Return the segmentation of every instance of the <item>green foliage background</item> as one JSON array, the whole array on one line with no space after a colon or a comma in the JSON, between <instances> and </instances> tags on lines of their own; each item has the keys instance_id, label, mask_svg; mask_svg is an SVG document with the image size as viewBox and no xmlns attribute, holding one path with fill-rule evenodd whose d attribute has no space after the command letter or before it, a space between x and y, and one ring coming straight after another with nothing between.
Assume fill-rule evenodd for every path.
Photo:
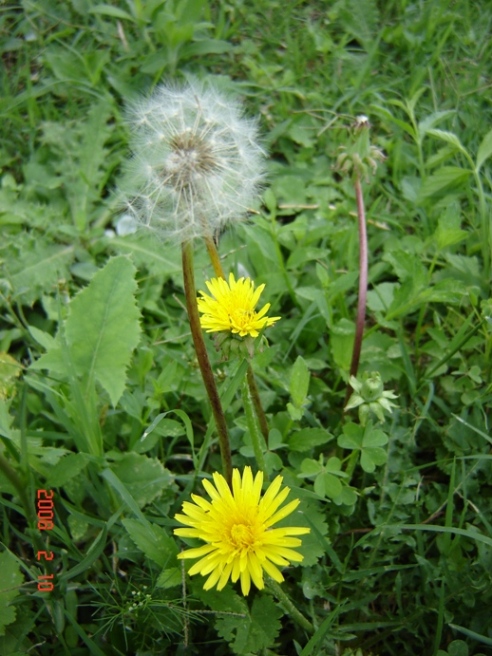
<instances>
[{"instance_id":1,"label":"green foliage background","mask_svg":"<svg viewBox=\"0 0 492 656\"><path fill-rule=\"evenodd\" d=\"M0 5L1 92L0 97L0 445L1 467L0 654L117 654L246 654L445 655L492 654L491 253L491 7L488 1L400 0L277 1L131 0L100 3L93 0L28 0ZM313 634L295 625L289 606L266 589L244 599L230 583L223 592L203 591L201 577L186 578L176 557L181 544L172 536L173 517L203 475L220 469L220 458L187 324L178 249L143 233L118 234L121 210L114 194L129 147L123 106L163 80L182 79L188 74L209 75L243 99L249 114L258 115L269 158L267 186L249 222L221 236L220 249L226 270L246 267L282 319L268 334L270 345L253 362L271 429L265 458L271 473L280 473L303 503L292 524L312 527L302 544L303 566L287 570L283 592L314 627ZM368 317L359 371L378 371L386 387L398 393L397 407L383 425L360 427L355 410L344 419L343 405L353 343L358 273L358 241L355 200L351 181L333 169L340 147L348 144L351 124L360 113L369 116L373 141L388 157L364 187L369 233ZM232 361L223 363L210 347L231 432L235 467L255 463L238 387L245 372ZM55 528L49 532L36 529L36 490L55 490ZM203 249L197 249L198 289L213 274ZM37 581L42 573L54 574L54 592L38 592ZM36 552L45 549L55 553L51 563L37 563Z\"/></svg>"}]
</instances>

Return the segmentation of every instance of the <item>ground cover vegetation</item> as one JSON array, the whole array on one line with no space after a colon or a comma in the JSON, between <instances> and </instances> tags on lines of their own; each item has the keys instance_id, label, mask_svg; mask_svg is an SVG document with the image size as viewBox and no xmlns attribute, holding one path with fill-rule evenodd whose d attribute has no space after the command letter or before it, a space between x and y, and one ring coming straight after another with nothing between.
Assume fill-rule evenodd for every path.
<instances>
[{"instance_id":1,"label":"ground cover vegetation","mask_svg":"<svg viewBox=\"0 0 492 656\"><path fill-rule=\"evenodd\" d=\"M1 4L0 275L0 651L1 655L234 654L378 656L492 654L491 242L491 5L486 1L343 0L324 2L167 0L98 2L94 0L27 0ZM136 219L151 226L135 230Z\"/></svg>"}]
</instances>

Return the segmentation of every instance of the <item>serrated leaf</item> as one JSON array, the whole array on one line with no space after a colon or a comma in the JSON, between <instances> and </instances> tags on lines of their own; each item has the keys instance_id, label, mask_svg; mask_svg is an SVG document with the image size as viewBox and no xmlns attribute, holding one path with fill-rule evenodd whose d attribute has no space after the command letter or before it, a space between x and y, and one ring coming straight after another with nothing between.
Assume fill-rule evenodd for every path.
<instances>
[{"instance_id":1,"label":"serrated leaf","mask_svg":"<svg viewBox=\"0 0 492 656\"><path fill-rule=\"evenodd\" d=\"M328 443L334 437L329 432L323 429L315 428L307 428L295 432L289 440L288 442L290 450L300 452L307 451L314 447Z\"/></svg>"},{"instance_id":2,"label":"serrated leaf","mask_svg":"<svg viewBox=\"0 0 492 656\"><path fill-rule=\"evenodd\" d=\"M72 453L62 458L53 468L50 472L48 476L49 487L61 487L74 478L86 467L90 459L86 454L80 453Z\"/></svg>"},{"instance_id":3,"label":"serrated leaf","mask_svg":"<svg viewBox=\"0 0 492 656\"><path fill-rule=\"evenodd\" d=\"M173 480L173 475L162 464L157 458L153 458L140 454L132 452L126 453L119 457L117 462L111 464L111 469L125 486L140 508L150 503L166 489L170 486Z\"/></svg>"},{"instance_id":4,"label":"serrated leaf","mask_svg":"<svg viewBox=\"0 0 492 656\"><path fill-rule=\"evenodd\" d=\"M85 379L89 386L95 381L99 382L109 395L112 403L116 405L124 390L126 379L126 370L130 362L131 354L138 343L140 331L139 320L140 314L135 301L136 282L134 278L135 268L126 257L121 256L111 259L93 278L89 285L77 294L70 304L64 331L71 362L77 375ZM71 371L59 333L51 348L32 367L37 369L46 368L54 372L69 375Z\"/></svg>"},{"instance_id":5,"label":"serrated leaf","mask_svg":"<svg viewBox=\"0 0 492 656\"><path fill-rule=\"evenodd\" d=\"M300 564L303 567L309 567L316 563L319 558L326 554L329 543L329 539L325 537L328 532L328 526L326 522L327 517L325 508L320 511L316 502L309 502L303 499L302 506L302 510L298 510L290 515L282 521L282 526L300 527L301 526L310 527L311 533L302 536L302 545L295 548L305 557Z\"/></svg>"},{"instance_id":6,"label":"serrated leaf","mask_svg":"<svg viewBox=\"0 0 492 656\"><path fill-rule=\"evenodd\" d=\"M455 134L451 132L438 129L428 129L426 132L428 135L433 136L449 144L455 148L463 153L467 153L465 148L459 139Z\"/></svg>"},{"instance_id":7,"label":"serrated leaf","mask_svg":"<svg viewBox=\"0 0 492 656\"><path fill-rule=\"evenodd\" d=\"M476 167L477 173L483 164L492 154L492 130L490 130L484 137L481 142L477 154Z\"/></svg>"},{"instance_id":8,"label":"serrated leaf","mask_svg":"<svg viewBox=\"0 0 492 656\"><path fill-rule=\"evenodd\" d=\"M175 565L175 558L178 552L178 548L174 540L160 527L154 524L146 524L130 518L121 520L130 537L139 549L144 553L146 557L153 561L163 568L167 565L171 564Z\"/></svg>"},{"instance_id":9,"label":"serrated leaf","mask_svg":"<svg viewBox=\"0 0 492 656\"><path fill-rule=\"evenodd\" d=\"M160 587L166 589L173 587L178 586L182 584L182 573L179 567L174 567L172 568L168 568L163 570L159 576L156 583L157 587Z\"/></svg>"},{"instance_id":10,"label":"serrated leaf","mask_svg":"<svg viewBox=\"0 0 492 656\"><path fill-rule=\"evenodd\" d=\"M456 112L453 110L445 110L433 113L421 120L418 125L419 131L421 138L426 134L431 132L434 127L440 122L446 118L454 114Z\"/></svg>"},{"instance_id":11,"label":"serrated leaf","mask_svg":"<svg viewBox=\"0 0 492 656\"><path fill-rule=\"evenodd\" d=\"M281 627L279 620L283 613L269 596L261 596L254 599L250 613L238 623L238 617L221 617L216 622L216 628L218 632L229 644L233 652L237 654L257 654L273 645Z\"/></svg>"},{"instance_id":12,"label":"serrated leaf","mask_svg":"<svg viewBox=\"0 0 492 656\"><path fill-rule=\"evenodd\" d=\"M76 370L81 374L97 380L108 393L114 406L123 392L126 379L126 369L129 365L132 352L139 342L140 329L139 322L140 314L135 301L136 283L134 277L136 269L126 257L117 257L109 261L104 268L96 274L90 284L77 295L70 304L70 313L66 322L66 338L71 350Z\"/></svg>"},{"instance_id":13,"label":"serrated leaf","mask_svg":"<svg viewBox=\"0 0 492 656\"><path fill-rule=\"evenodd\" d=\"M16 608L10 604L20 593L19 587L23 582L23 577L21 573L20 568L12 554L7 551L3 551L0 555L0 636L5 635L5 627L14 622L16 618Z\"/></svg>"},{"instance_id":14,"label":"serrated leaf","mask_svg":"<svg viewBox=\"0 0 492 656\"><path fill-rule=\"evenodd\" d=\"M11 276L11 282L15 297L22 297L22 301L27 304L31 304L38 298L40 290L48 290L57 284L60 279L68 277L68 267L73 258L74 252L73 246L55 246L46 244L39 240L35 243L30 245L26 244L17 258L12 260L14 271Z\"/></svg>"},{"instance_id":15,"label":"serrated leaf","mask_svg":"<svg viewBox=\"0 0 492 656\"><path fill-rule=\"evenodd\" d=\"M421 201L431 196L436 195L455 188L465 183L469 178L471 171L460 167L450 166L444 166L432 175L426 178L423 183L419 195L419 200Z\"/></svg>"}]
</instances>

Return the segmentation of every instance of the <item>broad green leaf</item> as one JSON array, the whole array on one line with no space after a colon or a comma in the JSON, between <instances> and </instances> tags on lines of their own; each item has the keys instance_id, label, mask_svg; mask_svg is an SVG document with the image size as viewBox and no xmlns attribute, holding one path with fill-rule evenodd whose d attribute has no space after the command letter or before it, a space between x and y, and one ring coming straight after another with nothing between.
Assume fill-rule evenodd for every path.
<instances>
[{"instance_id":1,"label":"broad green leaf","mask_svg":"<svg viewBox=\"0 0 492 656\"><path fill-rule=\"evenodd\" d=\"M323 473L316 477L314 484L314 491L321 497L327 496L332 499L337 498L342 492L342 484L339 478L332 474L328 473Z\"/></svg>"},{"instance_id":2,"label":"broad green leaf","mask_svg":"<svg viewBox=\"0 0 492 656\"><path fill-rule=\"evenodd\" d=\"M316 460L307 458L302 461L301 466L301 473L297 475L300 478L304 478L312 476L318 474L322 469L322 465Z\"/></svg>"},{"instance_id":3,"label":"broad green leaf","mask_svg":"<svg viewBox=\"0 0 492 656\"><path fill-rule=\"evenodd\" d=\"M299 408L293 405L292 403L288 402L286 407L290 417L293 421L298 421L302 418L304 414L304 410L303 408Z\"/></svg>"},{"instance_id":4,"label":"broad green leaf","mask_svg":"<svg viewBox=\"0 0 492 656\"><path fill-rule=\"evenodd\" d=\"M272 647L281 627L279 620L283 613L269 596L264 595L255 597L250 611L245 618L239 618L235 616L220 617L216 622L217 632L228 642L230 647L235 654L258 654L267 648Z\"/></svg>"},{"instance_id":5,"label":"broad green leaf","mask_svg":"<svg viewBox=\"0 0 492 656\"><path fill-rule=\"evenodd\" d=\"M130 537L139 549L144 553L146 557L163 567L176 564L175 558L178 552L178 548L176 543L160 526L153 524L144 524L137 520L128 518L121 520Z\"/></svg>"},{"instance_id":6,"label":"broad green leaf","mask_svg":"<svg viewBox=\"0 0 492 656\"><path fill-rule=\"evenodd\" d=\"M456 112L453 110L447 110L435 112L421 120L418 125L419 130L419 134L422 140L425 134L432 133L433 128L440 122Z\"/></svg>"},{"instance_id":7,"label":"broad green leaf","mask_svg":"<svg viewBox=\"0 0 492 656\"><path fill-rule=\"evenodd\" d=\"M365 428L356 424L350 423L344 426L342 435L338 438L338 445L343 448L361 451L361 457L360 461L362 469L370 474L375 470L376 466L384 464L387 459L387 454L385 450L379 447L387 443L388 439L387 435L382 431L378 429L374 429L371 424L367 424Z\"/></svg>"},{"instance_id":8,"label":"broad green leaf","mask_svg":"<svg viewBox=\"0 0 492 656\"><path fill-rule=\"evenodd\" d=\"M233 45L227 41L216 39L201 39L201 40L185 45L181 51L181 55L182 59L213 54L222 54L233 50Z\"/></svg>"},{"instance_id":9,"label":"broad green leaf","mask_svg":"<svg viewBox=\"0 0 492 656\"><path fill-rule=\"evenodd\" d=\"M45 348L45 351L55 347L56 343L56 339L48 333L41 330L34 326L28 326L29 332L36 342Z\"/></svg>"},{"instance_id":10,"label":"broad green leaf","mask_svg":"<svg viewBox=\"0 0 492 656\"><path fill-rule=\"evenodd\" d=\"M414 139L416 139L416 135L413 126L409 123L395 117L385 108L376 105L372 107L376 112L378 114L387 120L393 123L402 129ZM396 104L395 102L391 104Z\"/></svg>"},{"instance_id":11,"label":"broad green leaf","mask_svg":"<svg viewBox=\"0 0 492 656\"><path fill-rule=\"evenodd\" d=\"M355 329L354 323L343 317L337 324L333 326L330 335L330 349L334 360L337 366L343 371L349 372L353 349Z\"/></svg>"},{"instance_id":12,"label":"broad green leaf","mask_svg":"<svg viewBox=\"0 0 492 656\"><path fill-rule=\"evenodd\" d=\"M22 298L22 302L30 305L38 298L40 291L51 289L58 284L59 279L68 278L68 268L74 256L74 246L56 246L45 244L41 239L33 244L26 244L17 258L12 260L13 271L11 277L14 296Z\"/></svg>"},{"instance_id":13,"label":"broad green leaf","mask_svg":"<svg viewBox=\"0 0 492 656\"><path fill-rule=\"evenodd\" d=\"M156 583L157 587L160 587L166 589L173 587L182 585L182 573L179 567L171 567L163 570L159 576Z\"/></svg>"},{"instance_id":14,"label":"broad green leaf","mask_svg":"<svg viewBox=\"0 0 492 656\"><path fill-rule=\"evenodd\" d=\"M364 435L364 429L362 426L352 423L347 423L343 428L343 435L339 436L337 442L339 446L350 450L361 449Z\"/></svg>"},{"instance_id":15,"label":"broad green leaf","mask_svg":"<svg viewBox=\"0 0 492 656\"><path fill-rule=\"evenodd\" d=\"M303 567L309 567L316 563L318 559L328 552L330 557L341 572L341 566L336 554L334 554L330 546L329 538L324 537L328 534L328 526L326 522L327 517L325 509L319 510L318 502L310 502L304 499L301 505L302 510L298 510L290 515L282 521L282 526L299 527L303 526L311 528L311 533L301 536L302 545L295 548L304 556L304 560L299 564Z\"/></svg>"},{"instance_id":16,"label":"broad green leaf","mask_svg":"<svg viewBox=\"0 0 492 656\"><path fill-rule=\"evenodd\" d=\"M483 138L478 149L477 155L476 166L476 170L479 171L483 164L492 154L492 129Z\"/></svg>"},{"instance_id":17,"label":"broad green leaf","mask_svg":"<svg viewBox=\"0 0 492 656\"><path fill-rule=\"evenodd\" d=\"M450 166L445 166L440 169L430 176L425 179L420 190L419 199L421 201L431 196L437 195L447 191L454 190L458 187L466 182L471 174L471 171L460 167Z\"/></svg>"},{"instance_id":18,"label":"broad green leaf","mask_svg":"<svg viewBox=\"0 0 492 656\"><path fill-rule=\"evenodd\" d=\"M460 216L457 210L455 212L451 206L451 210L442 215L439 220L437 228L434 235L438 248L442 249L460 242L467 238L468 233L460 228Z\"/></svg>"},{"instance_id":19,"label":"broad green leaf","mask_svg":"<svg viewBox=\"0 0 492 656\"><path fill-rule=\"evenodd\" d=\"M334 438L328 431L318 428L307 428L294 432L288 443L290 450L300 452L307 451L317 446L327 443Z\"/></svg>"},{"instance_id":20,"label":"broad green leaf","mask_svg":"<svg viewBox=\"0 0 492 656\"><path fill-rule=\"evenodd\" d=\"M83 375L88 375L89 380L95 378L109 394L114 406L123 392L126 379L126 369L130 363L131 354L139 341L140 328L139 323L140 314L135 301L136 283L134 277L136 269L126 257L118 257L110 260L104 268L96 274L90 284L77 295L70 304L70 313L66 323L66 338L71 350L76 370Z\"/></svg>"},{"instance_id":21,"label":"broad green leaf","mask_svg":"<svg viewBox=\"0 0 492 656\"><path fill-rule=\"evenodd\" d=\"M71 360L67 362L66 349L62 346L61 335L57 334L56 343L32 367L36 369L46 368L54 372L69 375L73 366L76 374L86 380L89 387L97 380L107 392L112 403L116 405L124 390L126 379L126 370L130 362L132 352L138 343L140 331L139 320L140 314L135 301L136 282L134 278L135 268L126 257L121 256L111 259L93 278L89 285L77 294L71 302L64 328L66 343Z\"/></svg>"},{"instance_id":22,"label":"broad green leaf","mask_svg":"<svg viewBox=\"0 0 492 656\"><path fill-rule=\"evenodd\" d=\"M387 444L388 440L388 436L380 429L366 429L363 439L362 445L364 448L369 447L379 447Z\"/></svg>"},{"instance_id":23,"label":"broad green leaf","mask_svg":"<svg viewBox=\"0 0 492 656\"><path fill-rule=\"evenodd\" d=\"M305 403L308 391L310 378L310 373L305 361L301 356L298 356L294 364L291 372L289 390L294 404L298 409Z\"/></svg>"},{"instance_id":24,"label":"broad green leaf","mask_svg":"<svg viewBox=\"0 0 492 656\"><path fill-rule=\"evenodd\" d=\"M157 458L152 458L138 453L130 452L118 456L117 462L111 464L111 469L125 486L140 507L141 508L150 503L172 484L173 480L173 475L162 464Z\"/></svg>"},{"instance_id":25,"label":"broad green leaf","mask_svg":"<svg viewBox=\"0 0 492 656\"><path fill-rule=\"evenodd\" d=\"M90 459L86 454L80 453L71 453L62 458L53 468L48 475L49 487L61 487L80 473L87 465Z\"/></svg>"},{"instance_id":26,"label":"broad green leaf","mask_svg":"<svg viewBox=\"0 0 492 656\"><path fill-rule=\"evenodd\" d=\"M113 18L117 18L134 22L133 16L120 8L108 4L102 3L88 9L89 13L102 15L109 16Z\"/></svg>"},{"instance_id":27,"label":"broad green leaf","mask_svg":"<svg viewBox=\"0 0 492 656\"><path fill-rule=\"evenodd\" d=\"M167 276L179 272L181 267L179 250L161 242L146 232L142 231L135 234L130 234L123 237L118 236L114 237L108 241L108 248L112 249L118 254L131 254L132 259L138 267L146 267L147 270L157 276Z\"/></svg>"},{"instance_id":28,"label":"broad green leaf","mask_svg":"<svg viewBox=\"0 0 492 656\"><path fill-rule=\"evenodd\" d=\"M444 141L463 153L468 154L465 148L459 139L454 133L447 131L436 129L430 129L426 131L428 135L433 136L443 141Z\"/></svg>"},{"instance_id":29,"label":"broad green leaf","mask_svg":"<svg viewBox=\"0 0 492 656\"><path fill-rule=\"evenodd\" d=\"M20 568L12 554L7 551L3 551L0 555L0 636L5 635L5 627L14 622L16 618L16 609L11 603L20 593L19 589L23 581L23 577L21 573Z\"/></svg>"},{"instance_id":30,"label":"broad green leaf","mask_svg":"<svg viewBox=\"0 0 492 656\"><path fill-rule=\"evenodd\" d=\"M341 494L338 498L334 500L337 505L341 504L349 506L353 506L357 501L357 492L355 488L347 486L344 486Z\"/></svg>"},{"instance_id":31,"label":"broad green leaf","mask_svg":"<svg viewBox=\"0 0 492 656\"><path fill-rule=\"evenodd\" d=\"M385 450L381 448L377 447L364 447L361 452L361 466L363 470L369 473L373 473L378 465L382 465L386 462L387 458L387 454Z\"/></svg>"}]
</instances>

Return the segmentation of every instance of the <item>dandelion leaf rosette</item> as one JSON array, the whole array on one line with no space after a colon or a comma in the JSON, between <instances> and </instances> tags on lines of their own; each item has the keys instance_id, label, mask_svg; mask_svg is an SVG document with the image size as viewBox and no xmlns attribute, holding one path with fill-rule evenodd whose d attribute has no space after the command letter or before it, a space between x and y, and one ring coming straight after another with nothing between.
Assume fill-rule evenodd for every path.
<instances>
[{"instance_id":1,"label":"dandelion leaf rosette","mask_svg":"<svg viewBox=\"0 0 492 656\"><path fill-rule=\"evenodd\" d=\"M60 331L48 350L32 367L40 370L45 368L68 376L72 371L90 383L97 381L107 392L114 406L123 394L126 377L126 369L130 363L131 353L138 343L140 331L139 320L140 314L135 301L136 282L135 277L135 267L126 257L120 256L109 260L105 267L96 273L88 286L76 295L70 304L69 313L64 325L64 345Z\"/></svg>"}]
</instances>

